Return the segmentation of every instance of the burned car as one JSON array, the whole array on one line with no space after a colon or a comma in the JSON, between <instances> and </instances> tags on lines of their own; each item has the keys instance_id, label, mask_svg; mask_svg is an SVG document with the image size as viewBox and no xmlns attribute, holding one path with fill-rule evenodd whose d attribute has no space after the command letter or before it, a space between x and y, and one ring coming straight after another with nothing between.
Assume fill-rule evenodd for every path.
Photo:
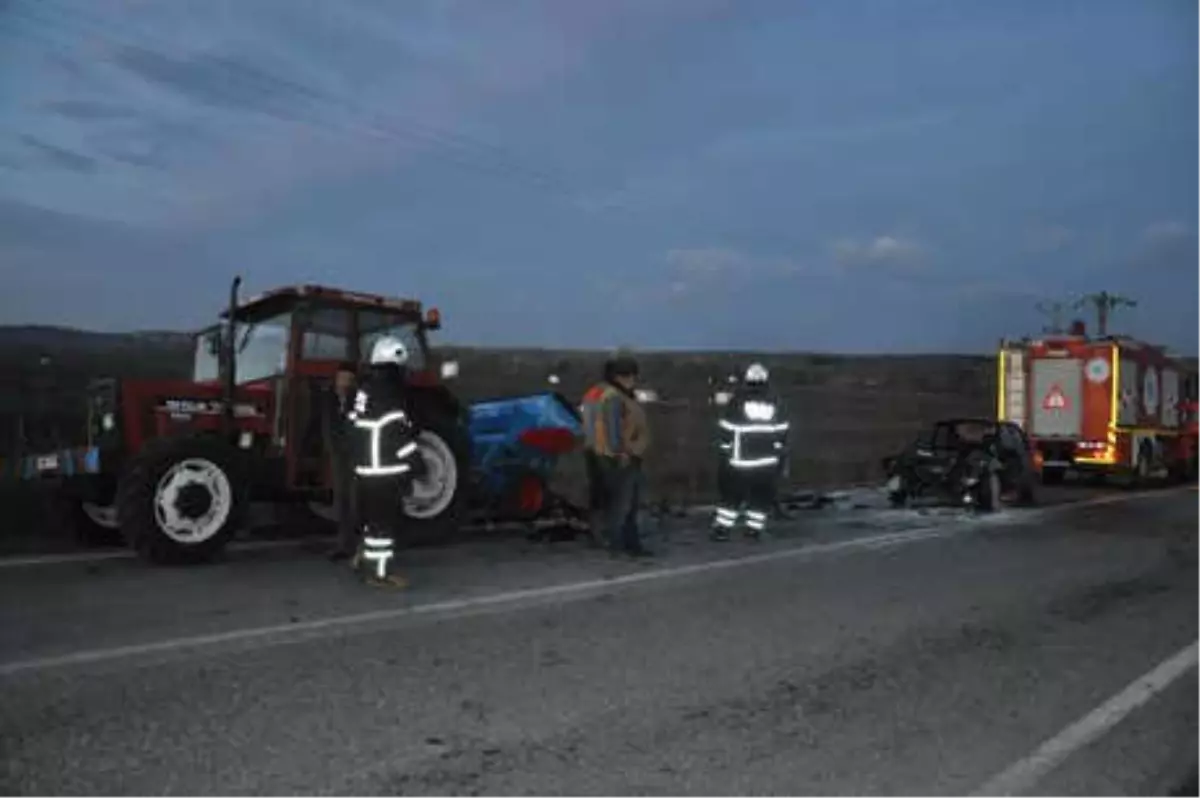
<instances>
[{"instance_id":1,"label":"burned car","mask_svg":"<svg viewBox=\"0 0 1200 798\"><path fill-rule=\"evenodd\" d=\"M1038 477L1030 446L1022 430L1015 424L980 418L941 419L897 455L883 459L883 467L888 480L886 489L892 506L903 507L912 499L933 498L985 511L995 510L1002 498L1014 497L1021 504L1032 504L1035 500L1035 487Z\"/></svg>"}]
</instances>

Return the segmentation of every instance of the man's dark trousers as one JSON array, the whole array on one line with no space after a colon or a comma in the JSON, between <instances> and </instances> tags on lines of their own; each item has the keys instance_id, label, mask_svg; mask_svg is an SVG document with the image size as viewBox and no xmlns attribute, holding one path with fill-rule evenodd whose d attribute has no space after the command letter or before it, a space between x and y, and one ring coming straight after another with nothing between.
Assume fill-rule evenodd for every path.
<instances>
[{"instance_id":1,"label":"man's dark trousers","mask_svg":"<svg viewBox=\"0 0 1200 798\"><path fill-rule=\"evenodd\" d=\"M336 395L331 393L326 399L324 431L325 445L330 457L334 505L334 510L338 518L338 539L336 551L339 555L350 556L356 551L359 542L360 530L357 494L357 481L355 477L352 444L347 433L347 422L342 404Z\"/></svg>"},{"instance_id":2,"label":"man's dark trousers","mask_svg":"<svg viewBox=\"0 0 1200 798\"><path fill-rule=\"evenodd\" d=\"M347 442L334 440L332 448L332 471L334 495L334 508L338 518L338 552L351 555L359 546L360 530L357 495L358 488Z\"/></svg>"},{"instance_id":3,"label":"man's dark trousers","mask_svg":"<svg viewBox=\"0 0 1200 798\"><path fill-rule=\"evenodd\" d=\"M607 499L604 515L608 545L614 551L639 552L643 550L637 520L638 507L640 498L642 474L640 461L632 460L623 463L615 458L603 458L602 468L605 477L604 482Z\"/></svg>"},{"instance_id":4,"label":"man's dark trousers","mask_svg":"<svg viewBox=\"0 0 1200 798\"><path fill-rule=\"evenodd\" d=\"M601 457L589 449L585 451L584 456L589 495L588 501L589 515L589 524L593 540L598 544L610 545L607 536L607 523L606 518L608 498L605 482L606 478Z\"/></svg>"}]
</instances>

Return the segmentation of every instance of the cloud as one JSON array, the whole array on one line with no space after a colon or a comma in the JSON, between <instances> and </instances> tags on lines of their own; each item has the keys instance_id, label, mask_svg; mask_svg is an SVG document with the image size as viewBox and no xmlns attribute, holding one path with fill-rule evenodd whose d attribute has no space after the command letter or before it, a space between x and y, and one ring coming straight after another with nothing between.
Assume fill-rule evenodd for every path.
<instances>
[{"instance_id":1,"label":"cloud","mask_svg":"<svg viewBox=\"0 0 1200 798\"><path fill-rule=\"evenodd\" d=\"M714 247L710 248L672 249L665 254L665 261L677 281L693 283L734 276L790 275L805 271L804 264L797 260L784 257L754 255L740 250Z\"/></svg>"},{"instance_id":2,"label":"cloud","mask_svg":"<svg viewBox=\"0 0 1200 798\"><path fill-rule=\"evenodd\" d=\"M1026 247L1030 252L1046 254L1062 251L1078 240L1078 234L1072 229L1063 225L1051 224L1036 227L1028 232L1026 239Z\"/></svg>"},{"instance_id":3,"label":"cloud","mask_svg":"<svg viewBox=\"0 0 1200 798\"><path fill-rule=\"evenodd\" d=\"M1139 244L1131 260L1133 269L1146 270L1189 272L1194 276L1200 259L1198 256L1196 232L1189 226L1176 220L1167 219L1154 222L1146 226L1142 231Z\"/></svg>"},{"instance_id":4,"label":"cloud","mask_svg":"<svg viewBox=\"0 0 1200 798\"><path fill-rule=\"evenodd\" d=\"M74 172L91 173L97 168L95 159L46 142L24 133L20 138L27 147L39 152L44 159L55 166Z\"/></svg>"},{"instance_id":5,"label":"cloud","mask_svg":"<svg viewBox=\"0 0 1200 798\"><path fill-rule=\"evenodd\" d=\"M683 275L698 277L715 276L732 272L741 272L753 267L753 259L744 253L735 250L716 248L700 248L696 249L672 249L667 252L665 258L667 265L674 271Z\"/></svg>"},{"instance_id":6,"label":"cloud","mask_svg":"<svg viewBox=\"0 0 1200 798\"><path fill-rule=\"evenodd\" d=\"M122 119L126 119L136 115L131 110L110 104L81 99L66 99L68 100L53 101L42 104L41 109L59 114L67 118L84 121Z\"/></svg>"},{"instance_id":7,"label":"cloud","mask_svg":"<svg viewBox=\"0 0 1200 798\"><path fill-rule=\"evenodd\" d=\"M630 30L667 32L681 21L713 12L724 0L679 4L646 4L623 0L602 4L535 3L501 11L486 3L393 3L377 0L332 5L263 0L232 12L208 13L206 4L71 3L17 16L13 35L54 33L27 37L15 63L5 121L48 142L69 142L73 152L58 153L52 188L33 170L9 178L5 193L19 200L100 218L201 227L222 219L244 221L248 211L261 212L265 202L283 203L315 184L355 179L433 162L466 173L544 187L553 181L524 155L498 142L487 117L495 107L559 81L586 65L598 47ZM77 172L90 157L97 167L86 184L62 168L74 153ZM182 155L171 134L178 129L192 132ZM123 147L112 143L136 128L138 143ZM28 77L54 71L52 82Z\"/></svg>"},{"instance_id":8,"label":"cloud","mask_svg":"<svg viewBox=\"0 0 1200 798\"><path fill-rule=\"evenodd\" d=\"M126 69L150 83L175 92L197 103L228 111L266 114L288 120L295 119L286 109L296 103L326 99L322 95L301 84L284 80L257 66L247 58L200 53L185 57L174 57L161 54L140 46L128 45L118 48L110 57L113 63Z\"/></svg>"},{"instance_id":9,"label":"cloud","mask_svg":"<svg viewBox=\"0 0 1200 798\"><path fill-rule=\"evenodd\" d=\"M1142 234L1143 240L1151 244L1171 243L1192 236L1192 229L1185 224L1176 220L1160 220L1147 225Z\"/></svg>"},{"instance_id":10,"label":"cloud","mask_svg":"<svg viewBox=\"0 0 1200 798\"><path fill-rule=\"evenodd\" d=\"M914 240L892 235L881 235L866 241L846 238L833 242L831 248L835 260L842 265L851 267L862 266L901 267L911 268L922 265L926 249Z\"/></svg>"},{"instance_id":11,"label":"cloud","mask_svg":"<svg viewBox=\"0 0 1200 798\"><path fill-rule=\"evenodd\" d=\"M662 258L667 268L664 280L643 280L633 287L626 281L597 284L595 290L610 295L619 306L628 309L657 305L662 303L713 299L721 296L732 287L742 286L764 279L779 278L808 272L803 263L790 258L758 255L730 248L704 247L669 249Z\"/></svg>"},{"instance_id":12,"label":"cloud","mask_svg":"<svg viewBox=\"0 0 1200 798\"><path fill-rule=\"evenodd\" d=\"M1033 303L1042 298L1044 292L1024 279L1014 282L991 280L980 280L948 285L941 291L946 296L974 301L1021 300Z\"/></svg>"}]
</instances>

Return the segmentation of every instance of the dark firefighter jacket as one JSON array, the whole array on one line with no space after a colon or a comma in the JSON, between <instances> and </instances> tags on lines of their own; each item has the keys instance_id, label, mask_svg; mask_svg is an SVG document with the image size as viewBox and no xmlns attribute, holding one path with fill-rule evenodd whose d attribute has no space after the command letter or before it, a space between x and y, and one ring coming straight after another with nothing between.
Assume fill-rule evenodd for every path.
<instances>
[{"instance_id":1,"label":"dark firefighter jacket","mask_svg":"<svg viewBox=\"0 0 1200 798\"><path fill-rule=\"evenodd\" d=\"M769 388L743 385L736 390L718 420L718 443L722 459L722 466L737 471L762 472L777 471L782 468L787 448L789 425L784 406Z\"/></svg>"},{"instance_id":2,"label":"dark firefighter jacket","mask_svg":"<svg viewBox=\"0 0 1200 798\"><path fill-rule=\"evenodd\" d=\"M403 371L394 365L370 366L363 374L348 418L353 430L354 474L360 479L390 478L410 481L417 454L416 431L413 422Z\"/></svg>"}]
</instances>

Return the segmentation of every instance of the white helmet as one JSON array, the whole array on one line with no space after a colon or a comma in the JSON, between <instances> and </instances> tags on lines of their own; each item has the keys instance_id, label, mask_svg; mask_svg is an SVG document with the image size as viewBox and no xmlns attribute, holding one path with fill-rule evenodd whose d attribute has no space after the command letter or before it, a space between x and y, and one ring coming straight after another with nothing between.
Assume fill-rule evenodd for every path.
<instances>
[{"instance_id":1,"label":"white helmet","mask_svg":"<svg viewBox=\"0 0 1200 798\"><path fill-rule=\"evenodd\" d=\"M372 347L369 361L371 365L392 364L399 366L404 366L408 363L409 355L407 347L400 339L390 336L384 336L377 340Z\"/></svg>"},{"instance_id":2,"label":"white helmet","mask_svg":"<svg viewBox=\"0 0 1200 798\"><path fill-rule=\"evenodd\" d=\"M748 384L766 384L769 380L769 371L763 364L755 362L751 364L747 369L744 376L744 381Z\"/></svg>"}]
</instances>

